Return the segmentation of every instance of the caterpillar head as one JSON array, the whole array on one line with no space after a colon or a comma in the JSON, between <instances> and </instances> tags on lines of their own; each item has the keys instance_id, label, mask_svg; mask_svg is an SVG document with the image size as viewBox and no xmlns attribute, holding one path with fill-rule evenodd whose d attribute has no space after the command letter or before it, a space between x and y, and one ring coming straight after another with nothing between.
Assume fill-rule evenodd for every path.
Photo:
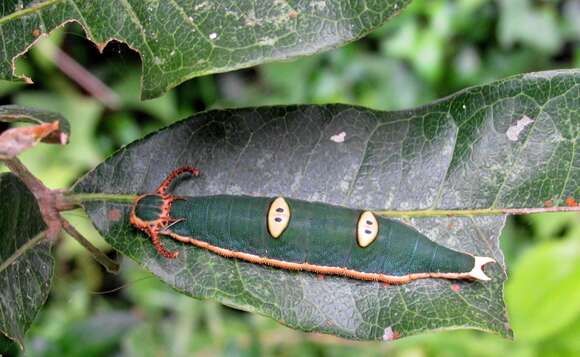
<instances>
[{"instance_id":1,"label":"caterpillar head","mask_svg":"<svg viewBox=\"0 0 580 357\"><path fill-rule=\"evenodd\" d=\"M132 223L137 229L145 230L153 225L157 225L164 218L168 215L168 205L166 204L167 198L158 194L145 194L137 198L133 206L130 217Z\"/></svg>"},{"instance_id":2,"label":"caterpillar head","mask_svg":"<svg viewBox=\"0 0 580 357\"><path fill-rule=\"evenodd\" d=\"M175 221L170 218L169 211L174 197L162 194L145 194L137 198L131 211L130 218L131 224L138 229L146 233L151 238L155 248L161 255L170 258L176 258L179 252L169 252L160 244L159 237L160 234L166 234L164 231L168 225Z\"/></svg>"},{"instance_id":3,"label":"caterpillar head","mask_svg":"<svg viewBox=\"0 0 580 357\"><path fill-rule=\"evenodd\" d=\"M176 258L179 252L171 252L166 250L160 243L159 236L167 233L167 229L176 223L184 219L179 219L175 220L170 217L170 209L173 201L181 198L168 194L167 192L173 181L179 176L187 173L195 177L199 176L200 172L196 167L185 166L172 171L163 181L155 192L139 196L136 200L131 211L130 220L132 225L146 233L151 239L157 251L163 256L169 258Z\"/></svg>"}]
</instances>

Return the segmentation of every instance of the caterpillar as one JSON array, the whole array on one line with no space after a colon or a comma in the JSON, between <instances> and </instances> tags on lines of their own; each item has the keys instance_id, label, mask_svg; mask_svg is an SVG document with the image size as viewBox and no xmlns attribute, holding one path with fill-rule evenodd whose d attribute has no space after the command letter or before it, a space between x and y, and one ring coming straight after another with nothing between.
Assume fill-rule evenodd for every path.
<instances>
[{"instance_id":1,"label":"caterpillar","mask_svg":"<svg viewBox=\"0 0 580 357\"><path fill-rule=\"evenodd\" d=\"M157 252L164 257L172 259L178 257L178 251L170 252L161 244L160 237L167 236L226 257L288 270L303 271L326 275L336 275L360 280L377 281L390 284L403 284L417 279L428 278L459 279L487 281L491 279L482 270L487 263L496 263L493 258L476 256L447 248L432 241L408 225L382 217L377 217L370 211L364 211L327 204L280 197L261 197L222 195L192 197L171 195L167 192L173 181L180 175L188 173L195 177L201 173L196 167L181 167L170 173L154 193L147 193L137 197L131 209L130 218L131 224L149 236Z\"/></svg>"}]
</instances>

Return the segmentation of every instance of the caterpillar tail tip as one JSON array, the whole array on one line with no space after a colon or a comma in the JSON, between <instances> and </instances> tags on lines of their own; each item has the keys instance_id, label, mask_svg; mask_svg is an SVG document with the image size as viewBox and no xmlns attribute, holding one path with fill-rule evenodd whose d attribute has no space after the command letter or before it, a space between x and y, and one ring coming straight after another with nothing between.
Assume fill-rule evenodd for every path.
<instances>
[{"instance_id":1,"label":"caterpillar tail tip","mask_svg":"<svg viewBox=\"0 0 580 357\"><path fill-rule=\"evenodd\" d=\"M475 261L473 269L469 272L469 276L474 279L477 280L485 281L489 281L492 279L486 275L483 270L484 266L489 263L496 263L496 260L492 258L488 257L482 257L476 256L474 257Z\"/></svg>"}]
</instances>

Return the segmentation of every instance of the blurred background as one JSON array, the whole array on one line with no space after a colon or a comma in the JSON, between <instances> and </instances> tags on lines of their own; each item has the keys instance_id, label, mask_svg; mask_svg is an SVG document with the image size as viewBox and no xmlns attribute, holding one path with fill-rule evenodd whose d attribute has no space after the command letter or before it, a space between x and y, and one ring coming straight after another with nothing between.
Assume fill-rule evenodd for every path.
<instances>
[{"instance_id":1,"label":"blurred background","mask_svg":"<svg viewBox=\"0 0 580 357\"><path fill-rule=\"evenodd\" d=\"M76 179L123 145L196 112L214 108L303 103L350 103L388 111L421 105L461 89L519 73L560 68L580 67L580 0L416 0L401 15L363 39L336 50L290 62L268 64L249 69L192 79L157 99L143 102L139 100L141 67L139 56L123 44L111 42L101 55L75 23L57 30L17 61L17 71L33 78L33 86L0 81L0 104L20 104L60 112L72 123L72 137L69 146L41 145L25 153L21 160L50 187L70 187ZM516 340L512 341L475 331L456 331L425 334L388 343L357 343L319 334L307 334L288 329L267 318L227 308L213 302L199 301L179 295L125 258L121 275L108 274L73 240L66 237L56 246L57 264L52 295L27 336L26 356L206 356L221 355L244 356L264 355L279 356L466 356L580 356L580 214L549 214L510 218L500 239L510 272L505 295ZM68 214L68 218L99 247L114 255L80 210Z\"/></svg>"}]
</instances>

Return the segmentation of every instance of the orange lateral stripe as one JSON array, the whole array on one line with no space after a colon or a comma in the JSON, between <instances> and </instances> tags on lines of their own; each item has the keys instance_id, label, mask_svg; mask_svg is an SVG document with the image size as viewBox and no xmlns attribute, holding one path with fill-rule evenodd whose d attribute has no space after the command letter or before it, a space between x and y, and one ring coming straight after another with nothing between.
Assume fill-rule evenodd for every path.
<instances>
[{"instance_id":1,"label":"orange lateral stripe","mask_svg":"<svg viewBox=\"0 0 580 357\"><path fill-rule=\"evenodd\" d=\"M205 249L222 256L230 258L237 258L252 263L266 265L286 270L305 271L319 274L343 276L359 280L374 281L397 285L407 283L414 280L426 278L463 279L474 280L468 273L419 273L397 276L374 273L367 273L345 268L315 265L308 263L299 263L289 262L268 258L246 253L229 250L212 245L206 242L189 237L179 235L173 232L163 233L179 241L192 244L200 248Z\"/></svg>"}]
</instances>

